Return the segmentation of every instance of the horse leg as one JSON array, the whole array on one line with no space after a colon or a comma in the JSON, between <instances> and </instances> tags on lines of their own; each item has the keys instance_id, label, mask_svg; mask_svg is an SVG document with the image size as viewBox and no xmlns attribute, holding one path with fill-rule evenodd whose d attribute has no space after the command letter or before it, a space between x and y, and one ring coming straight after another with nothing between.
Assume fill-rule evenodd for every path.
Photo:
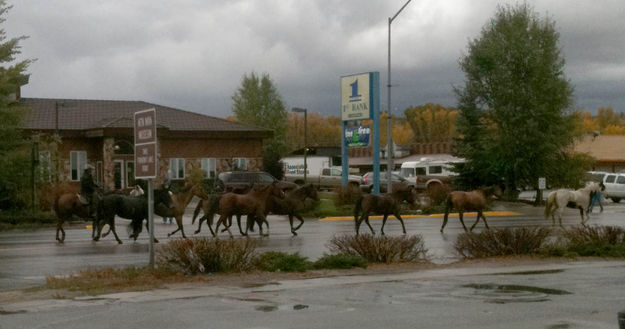
<instances>
[{"instance_id":1,"label":"horse leg","mask_svg":"<svg viewBox=\"0 0 625 329\"><path fill-rule=\"evenodd\" d=\"M370 224L369 219L369 212L364 213L366 214L365 218L365 222L370 229L372 233L372 235L375 235L375 232Z\"/></svg>"},{"instance_id":2,"label":"horse leg","mask_svg":"<svg viewBox=\"0 0 625 329\"><path fill-rule=\"evenodd\" d=\"M385 235L384 230L383 230L388 217L388 214L385 213L383 219L383 221L381 229L381 235Z\"/></svg>"},{"instance_id":3,"label":"horse leg","mask_svg":"<svg viewBox=\"0 0 625 329\"><path fill-rule=\"evenodd\" d=\"M219 219L216 225L215 231L216 235L218 233L218 229L220 225L220 224L224 223L225 226L225 221L227 220L228 216L228 215L221 214ZM226 230L227 230L230 236L230 238L233 238L233 236L230 230L229 226L226 226Z\"/></svg>"},{"instance_id":4,"label":"horse leg","mask_svg":"<svg viewBox=\"0 0 625 329\"><path fill-rule=\"evenodd\" d=\"M478 211L476 222L471 226L470 231L472 231L478 223L481 217L483 219L486 228L489 229L488 224L487 224L485 216L484 217L483 213L481 209L480 211Z\"/></svg>"},{"instance_id":5,"label":"horse leg","mask_svg":"<svg viewBox=\"0 0 625 329\"><path fill-rule=\"evenodd\" d=\"M400 222L402 227L403 233L403 234L407 234L405 227L404 222L399 213L399 210L397 210L394 214L394 215Z\"/></svg>"},{"instance_id":6,"label":"horse leg","mask_svg":"<svg viewBox=\"0 0 625 329\"><path fill-rule=\"evenodd\" d=\"M147 219L145 222L146 231L149 233L149 222ZM158 243L159 241L155 236L154 239L154 243ZM137 238L140 232L139 231L135 237L135 242Z\"/></svg>"},{"instance_id":7,"label":"horse leg","mask_svg":"<svg viewBox=\"0 0 625 329\"><path fill-rule=\"evenodd\" d=\"M206 219L206 215L200 217L199 221L198 228L194 233L195 234L199 234L201 230L201 227L203 223ZM195 219L193 219L192 224L194 223ZM209 226L210 228L210 225Z\"/></svg>"},{"instance_id":8,"label":"horse leg","mask_svg":"<svg viewBox=\"0 0 625 329\"><path fill-rule=\"evenodd\" d=\"M578 207L579 211L580 209L581 221L581 225L584 226L585 226L584 213L584 209L582 207Z\"/></svg>"},{"instance_id":9,"label":"horse leg","mask_svg":"<svg viewBox=\"0 0 625 329\"><path fill-rule=\"evenodd\" d=\"M262 212L258 212L254 217L258 220L257 221L259 228L259 235L262 236L269 236L269 224L267 220L266 221L266 217ZM267 226L267 233L265 234L263 234L263 230L262 228L264 222ZM249 219L249 214L248 217Z\"/></svg>"},{"instance_id":10,"label":"horse leg","mask_svg":"<svg viewBox=\"0 0 625 329\"><path fill-rule=\"evenodd\" d=\"M303 218L298 214L297 213L293 213L292 217L293 216L299 220L300 222L298 226L293 229L292 227L292 231L295 235L298 235L294 232L297 231L299 229L300 229L304 222ZM291 223L291 227L292 225L292 220L290 216Z\"/></svg>"},{"instance_id":11,"label":"horse leg","mask_svg":"<svg viewBox=\"0 0 625 329\"><path fill-rule=\"evenodd\" d=\"M245 234L243 231L241 225L241 215L237 215L237 224L241 235L246 236L247 236L248 229L250 226L250 221L254 219L253 217L251 218L250 219L251 215L247 215L246 222L246 227Z\"/></svg>"},{"instance_id":12,"label":"horse leg","mask_svg":"<svg viewBox=\"0 0 625 329\"><path fill-rule=\"evenodd\" d=\"M181 215L179 216L175 216L176 222L178 227L177 228L177 229L172 232L168 234L168 237L174 234L178 231L181 231L182 236L186 239L186 236L184 232L182 221L182 217Z\"/></svg>"},{"instance_id":13,"label":"horse leg","mask_svg":"<svg viewBox=\"0 0 625 329\"><path fill-rule=\"evenodd\" d=\"M65 232L63 228L64 219L59 219L58 224L57 222L56 239L59 243L64 243L65 236ZM59 231L61 234L60 238L59 236Z\"/></svg>"},{"instance_id":14,"label":"horse leg","mask_svg":"<svg viewBox=\"0 0 625 329\"><path fill-rule=\"evenodd\" d=\"M115 238L118 243L118 244L122 244L123 243L120 238L119 238L117 234L114 226L113 225L109 225L109 231L113 231L111 232L113 233Z\"/></svg>"},{"instance_id":15,"label":"horse leg","mask_svg":"<svg viewBox=\"0 0 625 329\"><path fill-rule=\"evenodd\" d=\"M361 224L363 219L364 219L364 213L363 216L355 218L355 223L356 235L359 235L359 228Z\"/></svg>"},{"instance_id":16,"label":"horse leg","mask_svg":"<svg viewBox=\"0 0 625 329\"><path fill-rule=\"evenodd\" d=\"M463 227L465 232L468 232L467 227L466 227L464 222L463 219L463 211L459 211L459 219Z\"/></svg>"}]
</instances>

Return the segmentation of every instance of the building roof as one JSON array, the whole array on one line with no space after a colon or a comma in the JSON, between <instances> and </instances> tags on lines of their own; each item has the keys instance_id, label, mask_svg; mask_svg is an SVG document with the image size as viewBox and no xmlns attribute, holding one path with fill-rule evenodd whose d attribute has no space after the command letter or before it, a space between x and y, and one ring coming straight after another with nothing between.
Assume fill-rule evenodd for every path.
<instances>
[{"instance_id":1,"label":"building roof","mask_svg":"<svg viewBox=\"0 0 625 329\"><path fill-rule=\"evenodd\" d=\"M31 109L24 122L24 129L31 130L56 130L56 110L58 106L58 129L62 131L75 130L81 131L112 128L132 129L134 113L141 110L156 108L157 126L171 131L190 132L208 131L215 132L228 132L251 133L256 137L268 137L272 134L271 130L242 124L218 118L174 108L140 101L65 99L21 98L19 103Z\"/></svg>"},{"instance_id":2,"label":"building roof","mask_svg":"<svg viewBox=\"0 0 625 329\"><path fill-rule=\"evenodd\" d=\"M586 135L582 141L577 143L574 148L575 152L584 153L594 157L597 161L606 162L621 162L625 161L625 136L621 135L600 135L596 136L590 135Z\"/></svg>"}]
</instances>

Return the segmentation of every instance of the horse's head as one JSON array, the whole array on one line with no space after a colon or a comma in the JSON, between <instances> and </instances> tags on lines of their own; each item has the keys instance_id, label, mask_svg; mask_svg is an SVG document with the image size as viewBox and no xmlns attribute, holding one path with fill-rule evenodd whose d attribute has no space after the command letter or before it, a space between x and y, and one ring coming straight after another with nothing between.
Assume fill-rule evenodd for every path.
<instances>
[{"instance_id":1,"label":"horse's head","mask_svg":"<svg viewBox=\"0 0 625 329\"><path fill-rule=\"evenodd\" d=\"M196 196L201 199L207 200L209 197L208 193L204 190L200 184L196 184L191 188L191 192Z\"/></svg>"},{"instance_id":2,"label":"horse's head","mask_svg":"<svg viewBox=\"0 0 625 329\"><path fill-rule=\"evenodd\" d=\"M491 196L493 196L500 200L501 196L502 198L503 192L502 188L498 185L493 185L481 189L483 192L485 197L488 198Z\"/></svg>"},{"instance_id":3,"label":"horse's head","mask_svg":"<svg viewBox=\"0 0 625 329\"><path fill-rule=\"evenodd\" d=\"M277 181L275 181L269 185L270 192L269 190L270 195L274 196L278 198L282 199L285 197L285 193L284 191L279 185Z\"/></svg>"}]
</instances>

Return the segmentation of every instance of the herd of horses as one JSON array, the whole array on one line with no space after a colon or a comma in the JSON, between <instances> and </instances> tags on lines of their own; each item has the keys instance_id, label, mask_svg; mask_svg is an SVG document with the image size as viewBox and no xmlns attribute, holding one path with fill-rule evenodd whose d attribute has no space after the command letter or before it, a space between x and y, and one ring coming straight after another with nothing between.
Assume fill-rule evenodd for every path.
<instances>
[{"instance_id":1,"label":"herd of horses","mask_svg":"<svg viewBox=\"0 0 625 329\"><path fill-rule=\"evenodd\" d=\"M180 231L182 237L186 238L183 223L183 214L194 196L200 199L194 212L192 220L193 225L202 212L195 235L199 233L205 221L213 237L220 233L219 228L223 226L222 232L227 231L230 237L234 237L231 231L232 218L236 217L240 234L245 236L257 226L260 236L269 236L268 214L283 215L288 216L291 232L294 236L304 223L301 213L305 208L306 199L319 200L317 188L309 184L285 191L275 182L272 184L254 185L246 191L242 191L210 194L205 192L201 185L187 183L174 193L162 188L154 190L154 213L159 216L176 218L177 228L169 233L168 237ZM65 237L63 223L74 216L92 219L92 237L95 242L112 232L117 242L122 243L115 230L115 217L131 220L128 229L130 238L136 240L142 229L143 223L148 219L148 199L140 188L136 188L129 194L125 191L97 191L95 199L95 216L90 216L87 205L82 203L76 190L56 189L54 203L54 209L58 218L56 240L63 244ZM417 192L413 186L401 185L394 188L392 192L379 195L364 193L357 198L354 209L355 230L357 235L363 220L374 235L375 231L369 222L369 215L373 214L384 215L380 232L384 236L384 227L390 214L399 220L405 235L407 231L400 213L403 202L414 204L417 199ZM497 185L466 192L462 191L453 191L446 196L444 217L440 232L442 233L447 223L450 211L455 209L459 214L459 219L465 231L472 231L482 218L486 229L490 229L483 212L488 206L489 200L495 197L500 198L503 192ZM601 189L599 184L592 183L586 187L575 191L563 189L551 192L546 199L545 217L551 216L553 225L557 216L561 224L562 211L567 206L579 209L583 225L588 217L588 209L593 193L598 193ZM468 211L477 212L476 222L469 229L465 226L463 214ZM245 231L241 226L241 216L247 216ZM110 229L105 233L101 233L106 224ZM220 216L214 226L214 215ZM298 224L294 227L294 218L298 220Z\"/></svg>"}]
</instances>

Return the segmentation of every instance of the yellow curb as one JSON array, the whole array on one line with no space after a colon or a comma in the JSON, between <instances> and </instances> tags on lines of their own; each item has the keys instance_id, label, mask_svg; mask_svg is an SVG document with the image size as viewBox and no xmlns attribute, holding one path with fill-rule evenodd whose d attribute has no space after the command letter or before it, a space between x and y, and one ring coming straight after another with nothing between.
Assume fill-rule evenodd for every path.
<instances>
[{"instance_id":1,"label":"yellow curb","mask_svg":"<svg viewBox=\"0 0 625 329\"><path fill-rule=\"evenodd\" d=\"M490 211L488 212L484 212L484 216L506 217L511 216L518 216L522 215L521 213L509 211ZM321 221L353 221L355 217L351 216L337 216L335 217L326 217L319 220ZM405 215L401 218L443 218L445 214L433 214L429 215ZM465 217L470 216L477 216L477 212L469 212L464 214ZM381 219L384 217L377 215L375 216L370 216L369 219ZM450 213L448 217L458 217L458 213ZM389 218L394 218L394 216L389 216Z\"/></svg>"},{"instance_id":2,"label":"yellow curb","mask_svg":"<svg viewBox=\"0 0 625 329\"><path fill-rule=\"evenodd\" d=\"M92 225L87 225L86 224L85 229L92 229Z\"/></svg>"}]
</instances>

